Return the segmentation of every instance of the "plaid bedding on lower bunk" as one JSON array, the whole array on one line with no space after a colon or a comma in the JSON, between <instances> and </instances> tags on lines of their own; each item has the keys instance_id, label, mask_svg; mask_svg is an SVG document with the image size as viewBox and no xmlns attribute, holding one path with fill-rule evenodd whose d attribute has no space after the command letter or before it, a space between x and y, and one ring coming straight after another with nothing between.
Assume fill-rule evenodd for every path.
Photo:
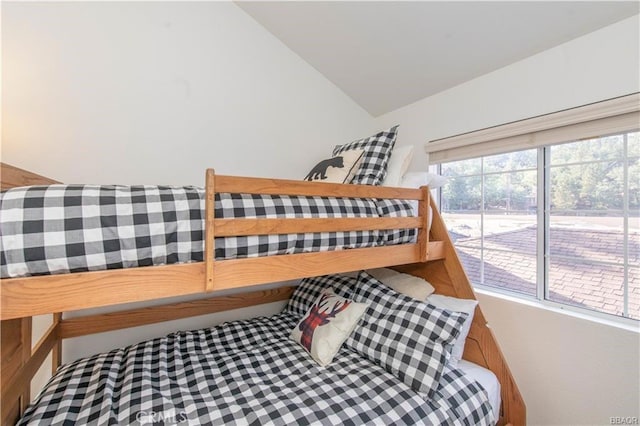
<instances>
[{"instance_id":1,"label":"plaid bedding on lower bunk","mask_svg":"<svg viewBox=\"0 0 640 426\"><path fill-rule=\"evenodd\" d=\"M297 314L282 313L274 316L226 323L213 328L174 334L87 358L62 366L28 409L18 424L88 424L92 425L149 424L260 424L283 425L299 424L392 425L482 425L495 423L486 393L478 384L467 379L460 371L446 368L438 389L433 398L426 400L383 368L343 347L332 364L326 367L319 367L300 346L287 337L300 318Z\"/></svg>"},{"instance_id":2,"label":"plaid bedding on lower bunk","mask_svg":"<svg viewBox=\"0 0 640 426\"><path fill-rule=\"evenodd\" d=\"M196 187L63 185L13 188L0 194L0 274L2 278L191 262L203 260L204 190ZM215 218L289 218L404 217L414 215L408 201L321 197L277 196L222 193L216 195ZM415 239L416 231L412 229L395 231L358 231L215 238L215 255L217 259L225 259L406 243Z\"/></svg>"}]
</instances>

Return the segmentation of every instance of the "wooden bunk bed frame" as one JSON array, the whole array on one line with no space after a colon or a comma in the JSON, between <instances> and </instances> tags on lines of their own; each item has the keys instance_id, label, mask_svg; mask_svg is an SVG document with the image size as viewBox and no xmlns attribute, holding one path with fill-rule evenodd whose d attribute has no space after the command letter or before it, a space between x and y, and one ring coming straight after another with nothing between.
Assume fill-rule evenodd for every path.
<instances>
[{"instance_id":1,"label":"wooden bunk bed frame","mask_svg":"<svg viewBox=\"0 0 640 426\"><path fill-rule=\"evenodd\" d=\"M278 282L312 276L382 267L389 267L428 279L439 294L470 299L476 298L428 188L408 189L241 177L219 176L210 169L206 172L205 262L19 278L3 279L0 286L0 424L13 424L22 414L30 401L30 382L51 351L53 373L60 366L63 339L189 317L289 299L293 291L292 286L220 296L197 300L64 319L62 312L244 287L263 283ZM213 206L216 192L344 197L393 198L419 200L419 217L406 218L284 219L215 219ZM412 244L225 260L214 260L214 238L227 236L388 229L419 228L417 242ZM478 306L465 347L464 358L494 371L501 385L502 405L498 424L524 425L526 421L525 404L492 332ZM1 190L28 185L54 184L59 182L0 162ZM52 313L53 323L32 349L32 316ZM428 206L432 206L432 221L430 232L427 227Z\"/></svg>"}]
</instances>

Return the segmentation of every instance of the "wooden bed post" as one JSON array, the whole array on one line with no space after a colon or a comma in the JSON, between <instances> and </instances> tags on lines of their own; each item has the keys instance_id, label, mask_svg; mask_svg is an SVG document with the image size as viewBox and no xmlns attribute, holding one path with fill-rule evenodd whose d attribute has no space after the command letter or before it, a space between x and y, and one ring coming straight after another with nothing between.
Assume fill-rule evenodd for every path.
<instances>
[{"instance_id":1,"label":"wooden bed post","mask_svg":"<svg viewBox=\"0 0 640 426\"><path fill-rule=\"evenodd\" d=\"M421 262L426 262L428 257L429 227L428 209L430 197L430 191L428 186L422 186L420 189L422 193L422 199L419 201L418 216L424 219L418 229L418 233L417 240L420 253L419 257Z\"/></svg>"},{"instance_id":2,"label":"wooden bed post","mask_svg":"<svg viewBox=\"0 0 640 426\"><path fill-rule=\"evenodd\" d=\"M204 252L205 272L205 290L209 292L214 290L214 270L215 250L214 227L215 201L215 170L210 168L206 170L205 207L205 248Z\"/></svg>"},{"instance_id":3,"label":"wooden bed post","mask_svg":"<svg viewBox=\"0 0 640 426\"><path fill-rule=\"evenodd\" d=\"M7 385L14 380L31 355L31 343L32 321L32 317L22 318L2 321L0 325L0 371L1 379L0 384L2 399L2 404L0 408L1 417L0 424L14 424L20 417L26 408L30 401L30 391L29 386L25 386L21 391L12 395L8 395L7 390Z\"/></svg>"},{"instance_id":4,"label":"wooden bed post","mask_svg":"<svg viewBox=\"0 0 640 426\"><path fill-rule=\"evenodd\" d=\"M54 373L61 361L61 340L58 334L58 326L61 320L61 314L57 313L53 315L53 324L33 350L32 347L32 316L0 321L0 424L14 424L21 417L31 400L30 387L32 378L44 361L50 349L53 348L52 363L52 369ZM15 187L33 185L47 185L60 183L59 181L45 177L5 163L0 163L0 189L5 190Z\"/></svg>"},{"instance_id":5,"label":"wooden bed post","mask_svg":"<svg viewBox=\"0 0 640 426\"><path fill-rule=\"evenodd\" d=\"M60 366L62 361L62 338L60 337L54 345L52 349L52 374L55 374ZM62 320L62 313L53 313L53 323L55 327L60 324Z\"/></svg>"}]
</instances>

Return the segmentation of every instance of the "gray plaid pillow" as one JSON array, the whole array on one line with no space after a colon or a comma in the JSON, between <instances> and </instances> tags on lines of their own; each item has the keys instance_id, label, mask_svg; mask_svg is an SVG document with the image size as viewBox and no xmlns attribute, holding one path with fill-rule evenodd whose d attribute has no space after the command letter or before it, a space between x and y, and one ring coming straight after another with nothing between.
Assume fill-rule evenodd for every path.
<instances>
[{"instance_id":1,"label":"gray plaid pillow","mask_svg":"<svg viewBox=\"0 0 640 426\"><path fill-rule=\"evenodd\" d=\"M345 344L351 349L382 366L416 391L431 397L436 390L450 352L467 314L439 309L429 304L398 293L383 284L362 270L352 297L355 302L369 303L369 307L358 325Z\"/></svg>"},{"instance_id":2,"label":"gray plaid pillow","mask_svg":"<svg viewBox=\"0 0 640 426\"><path fill-rule=\"evenodd\" d=\"M380 132L372 136L343 145L336 146L333 151L334 157L346 151L356 149L364 149L364 156L359 168L350 183L354 184L373 185L381 185L386 175L388 163L397 137L398 125L387 130Z\"/></svg>"},{"instance_id":3,"label":"gray plaid pillow","mask_svg":"<svg viewBox=\"0 0 640 426\"><path fill-rule=\"evenodd\" d=\"M324 290L332 288L337 295L350 300L353 293L353 288L357 283L357 278L337 274L329 275L307 278L302 279L295 289L284 310L286 312L291 312L300 315L305 315L307 312L316 301Z\"/></svg>"}]
</instances>

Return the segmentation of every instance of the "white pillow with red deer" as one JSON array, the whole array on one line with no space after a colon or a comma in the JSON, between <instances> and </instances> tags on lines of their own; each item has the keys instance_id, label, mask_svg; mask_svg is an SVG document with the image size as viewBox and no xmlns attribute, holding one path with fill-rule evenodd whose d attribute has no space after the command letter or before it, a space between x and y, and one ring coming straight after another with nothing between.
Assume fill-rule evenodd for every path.
<instances>
[{"instance_id":1,"label":"white pillow with red deer","mask_svg":"<svg viewBox=\"0 0 640 426\"><path fill-rule=\"evenodd\" d=\"M302 346L321 367L330 364L344 342L351 334L368 307L368 303L357 303L353 301L336 295L330 288L323 291L316 301L292 331L290 338Z\"/></svg>"}]
</instances>

